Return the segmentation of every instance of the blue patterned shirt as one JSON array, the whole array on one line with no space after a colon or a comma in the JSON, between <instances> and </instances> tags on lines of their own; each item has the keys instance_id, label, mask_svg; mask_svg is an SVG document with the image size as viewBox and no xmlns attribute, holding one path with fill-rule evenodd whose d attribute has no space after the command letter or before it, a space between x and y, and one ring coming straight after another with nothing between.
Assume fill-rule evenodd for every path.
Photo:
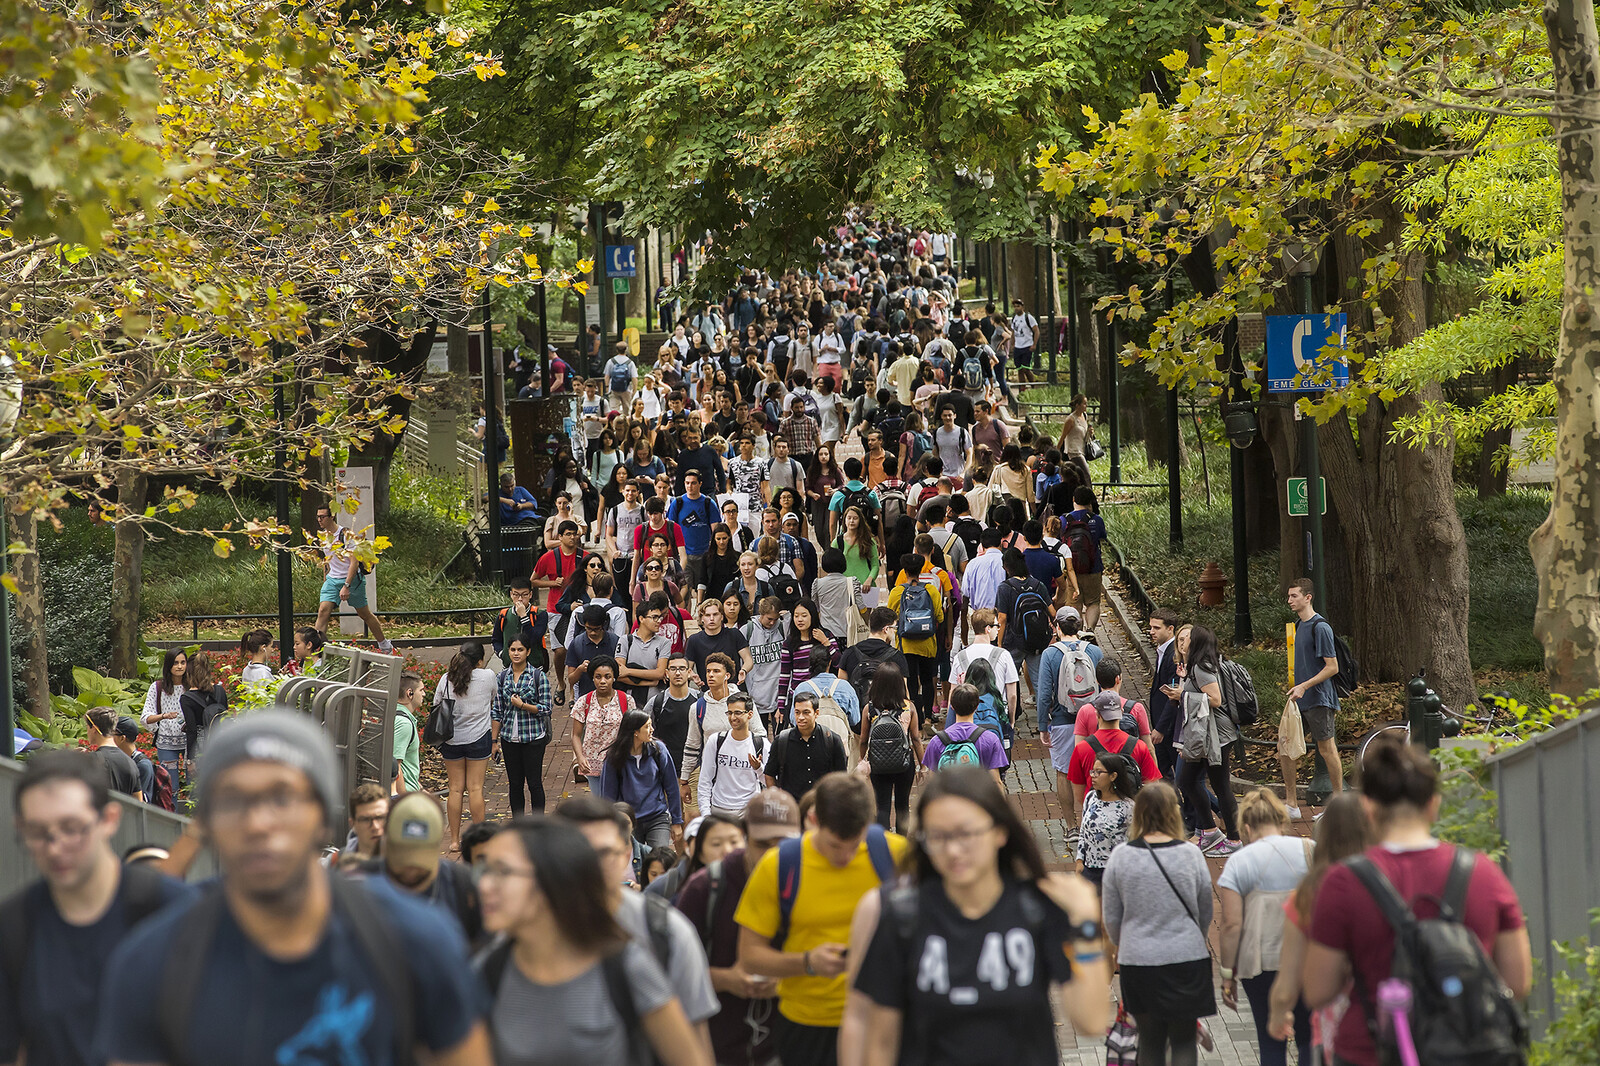
<instances>
[{"instance_id":1,"label":"blue patterned shirt","mask_svg":"<svg viewBox=\"0 0 1600 1066\"><path fill-rule=\"evenodd\" d=\"M491 711L492 720L501 724L499 739L506 742L523 743L547 739L550 733L551 711L551 688L545 673L534 666L525 666L520 679L516 678L512 668L507 667L499 674ZM534 705L536 711L515 706L512 702L513 697Z\"/></svg>"}]
</instances>

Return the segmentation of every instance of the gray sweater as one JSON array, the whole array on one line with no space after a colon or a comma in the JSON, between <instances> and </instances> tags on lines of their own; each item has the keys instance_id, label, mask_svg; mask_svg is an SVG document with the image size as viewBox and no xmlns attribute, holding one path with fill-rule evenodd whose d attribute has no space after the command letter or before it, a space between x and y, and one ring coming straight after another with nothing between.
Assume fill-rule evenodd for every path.
<instances>
[{"instance_id":1,"label":"gray sweater","mask_svg":"<svg viewBox=\"0 0 1600 1066\"><path fill-rule=\"evenodd\" d=\"M1182 962L1208 957L1208 948L1200 927L1209 928L1212 920L1214 897L1210 873L1201 850L1187 841L1154 846L1154 856L1140 844L1126 843L1113 849L1103 877L1102 894L1104 924L1112 940L1118 945L1118 960L1124 964L1148 966ZM1157 859L1188 905L1188 913L1157 865Z\"/></svg>"}]
</instances>

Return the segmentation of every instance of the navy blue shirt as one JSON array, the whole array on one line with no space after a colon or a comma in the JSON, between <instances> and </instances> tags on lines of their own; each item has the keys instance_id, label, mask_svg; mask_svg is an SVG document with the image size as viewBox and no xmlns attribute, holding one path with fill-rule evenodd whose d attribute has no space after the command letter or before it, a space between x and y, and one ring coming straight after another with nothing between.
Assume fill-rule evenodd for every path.
<instances>
[{"instance_id":1,"label":"navy blue shirt","mask_svg":"<svg viewBox=\"0 0 1600 1066\"><path fill-rule=\"evenodd\" d=\"M4 967L0 967L0 1062L14 1062L25 1045L29 1066L79 1066L106 1061L93 1055L94 1021L101 1009L101 980L111 955L129 934L130 927L121 890L100 920L85 926L70 925L60 916L42 879L23 889L31 931L20 996L9 987ZM150 988L151 972L143 969L116 993L149 1011L149 1001L136 990ZM194 897L193 889L173 879L168 886L167 903Z\"/></svg>"},{"instance_id":2,"label":"navy blue shirt","mask_svg":"<svg viewBox=\"0 0 1600 1066\"><path fill-rule=\"evenodd\" d=\"M1080 572L1103 573L1104 567L1103 544L1107 537L1104 521L1100 516L1085 508L1076 508L1062 517L1063 539L1066 539L1067 522L1072 521L1084 521L1096 543L1097 550L1094 556L1094 564L1086 570L1081 570L1075 553L1074 557L1074 568Z\"/></svg>"},{"instance_id":3,"label":"navy blue shirt","mask_svg":"<svg viewBox=\"0 0 1600 1066\"><path fill-rule=\"evenodd\" d=\"M375 1064L399 1061L393 1044L395 1011L353 931L335 911L317 948L301 959L283 962L266 954L249 939L224 907L190 1013L186 1061L215 1066L310 1066L323 1063ZM402 1006L412 1014L417 1043L434 1053L457 1047L486 1013L488 1000L468 965L465 941L457 924L439 908L403 895L380 879L364 879L363 886L400 940L400 953L409 961L413 1002ZM151 984L164 970L175 932L189 916L191 907L169 907L124 940L109 962L99 1002L100 1027L93 1061L176 1062L179 1058L162 1037L155 999L162 991Z\"/></svg>"},{"instance_id":4,"label":"navy blue shirt","mask_svg":"<svg viewBox=\"0 0 1600 1066\"><path fill-rule=\"evenodd\" d=\"M574 633L568 640L565 665L569 668L603 657L616 658L620 643L615 633L609 630L598 645L590 641L586 628L575 619L573 625ZM591 674L587 671L580 675L575 685L576 694L580 696L592 691L594 687Z\"/></svg>"},{"instance_id":5,"label":"navy blue shirt","mask_svg":"<svg viewBox=\"0 0 1600 1066\"><path fill-rule=\"evenodd\" d=\"M1027 547L1022 553L1031 577L1053 592L1046 599L1051 599L1056 585L1062 574L1062 566L1061 557L1049 549L1042 547Z\"/></svg>"},{"instance_id":6,"label":"navy blue shirt","mask_svg":"<svg viewBox=\"0 0 1600 1066\"><path fill-rule=\"evenodd\" d=\"M1325 667L1325 659L1336 657L1336 649L1332 627L1322 616L1315 614L1310 620L1296 622L1294 683L1298 684L1314 676ZM1302 708L1320 707L1337 710L1340 705L1331 677L1308 689L1300 704Z\"/></svg>"}]
</instances>

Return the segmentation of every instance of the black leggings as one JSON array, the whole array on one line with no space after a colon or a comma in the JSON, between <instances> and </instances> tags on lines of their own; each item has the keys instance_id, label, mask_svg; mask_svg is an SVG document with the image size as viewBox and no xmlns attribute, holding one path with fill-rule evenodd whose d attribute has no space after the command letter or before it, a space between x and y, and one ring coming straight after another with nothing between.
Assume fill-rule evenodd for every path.
<instances>
[{"instance_id":1,"label":"black leggings","mask_svg":"<svg viewBox=\"0 0 1600 1066\"><path fill-rule=\"evenodd\" d=\"M909 835L909 818L910 796L915 777L915 767L900 773L887 774L874 771L870 776L877 801L877 823L885 829L893 829L903 835ZM894 813L894 826L890 823L891 805Z\"/></svg>"},{"instance_id":2,"label":"black leggings","mask_svg":"<svg viewBox=\"0 0 1600 1066\"><path fill-rule=\"evenodd\" d=\"M919 716L919 725L926 726L932 719L937 694L939 658L906 652L905 656L910 672L906 679L909 697L917 708Z\"/></svg>"},{"instance_id":3,"label":"black leggings","mask_svg":"<svg viewBox=\"0 0 1600 1066\"><path fill-rule=\"evenodd\" d=\"M1215 764L1185 760L1178 784L1183 794L1191 799L1193 808L1200 816L1199 827L1203 830L1215 824L1209 806L1205 801L1200 779L1203 772L1221 807L1226 837L1237 841L1236 802L1231 786L1230 763L1230 746L1224 744L1220 763Z\"/></svg>"},{"instance_id":4,"label":"black leggings","mask_svg":"<svg viewBox=\"0 0 1600 1066\"><path fill-rule=\"evenodd\" d=\"M1137 1066L1196 1066L1198 1059L1196 1019L1173 1019L1157 1013L1135 1015L1139 1039Z\"/></svg>"},{"instance_id":5,"label":"black leggings","mask_svg":"<svg viewBox=\"0 0 1600 1066\"><path fill-rule=\"evenodd\" d=\"M511 816L515 817L524 813L524 784L531 799L532 810L536 813L544 813L546 800L543 778L544 755L549 742L548 736L541 740L526 742L501 741L501 745L509 791L509 807Z\"/></svg>"}]
</instances>

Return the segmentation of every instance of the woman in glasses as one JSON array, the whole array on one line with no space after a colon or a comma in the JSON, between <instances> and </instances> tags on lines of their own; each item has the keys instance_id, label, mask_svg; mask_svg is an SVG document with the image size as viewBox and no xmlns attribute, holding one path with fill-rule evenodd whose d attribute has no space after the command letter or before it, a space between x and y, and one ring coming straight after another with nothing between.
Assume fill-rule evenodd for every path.
<instances>
[{"instance_id":1,"label":"woman in glasses","mask_svg":"<svg viewBox=\"0 0 1600 1066\"><path fill-rule=\"evenodd\" d=\"M479 849L479 886L486 928L507 938L478 962L479 972L493 999L490 1020L496 1063L561 1066L659 1061L667 1066L711 1066L711 1056L691 1026L670 984L648 949L631 940L607 907L608 892L598 857L580 830L558 820L532 816L515 820Z\"/></svg>"},{"instance_id":2,"label":"woman in glasses","mask_svg":"<svg viewBox=\"0 0 1600 1066\"><path fill-rule=\"evenodd\" d=\"M1079 1032L1104 1032L1110 1022L1107 992L1110 976L1098 922L1099 906L1093 886L1076 874L1046 873L1035 839L988 772L978 767L960 767L933 774L917 801L917 831L907 860L912 880L867 894L858 905L850 936L850 998L840 1035L841 1048L858 1047L863 1066L892 1066L899 1061L941 1066L993 1061L1003 1047L1008 1066L1054 1066L1059 1062L1051 1000L1053 986L1062 1011Z\"/></svg>"},{"instance_id":3,"label":"woman in glasses","mask_svg":"<svg viewBox=\"0 0 1600 1066\"><path fill-rule=\"evenodd\" d=\"M635 603L643 603L656 593L664 593L672 604L677 605L682 603L682 594L677 584L666 576L668 561L653 549L639 568L632 590L632 598ZM663 538L655 538L659 541L665 542Z\"/></svg>"}]
</instances>

